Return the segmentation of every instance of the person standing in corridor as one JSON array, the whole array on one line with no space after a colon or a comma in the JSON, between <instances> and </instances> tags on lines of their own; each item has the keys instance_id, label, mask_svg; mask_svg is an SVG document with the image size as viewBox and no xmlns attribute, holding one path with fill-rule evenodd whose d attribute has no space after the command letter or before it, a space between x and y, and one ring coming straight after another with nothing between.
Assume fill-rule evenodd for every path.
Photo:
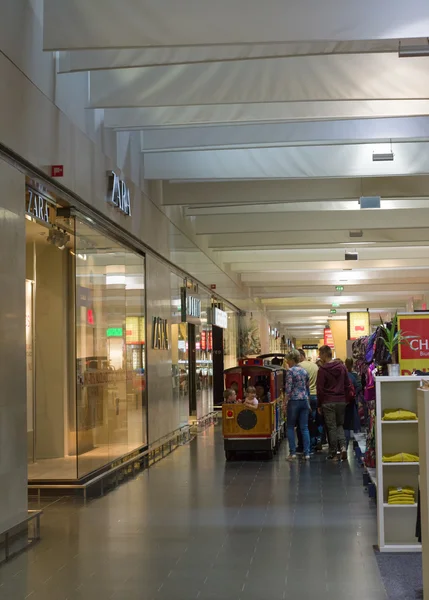
<instances>
[{"instance_id":1,"label":"person standing in corridor","mask_svg":"<svg viewBox=\"0 0 429 600\"><path fill-rule=\"evenodd\" d=\"M289 460L296 460L296 450L295 427L299 424L303 439L304 455L305 460L310 460L310 439L308 425L308 420L310 409L309 399L310 397L310 389L309 376L306 370L299 365L300 359L300 353L294 349L289 352L286 357L289 369L286 373L286 384L285 388L287 401L287 433L290 453Z\"/></svg>"},{"instance_id":2,"label":"person standing in corridor","mask_svg":"<svg viewBox=\"0 0 429 600\"><path fill-rule=\"evenodd\" d=\"M311 451L321 450L321 431L319 431L319 420L320 418L317 411L317 377L319 368L317 364L308 360L303 349L299 349L300 355L300 366L306 370L309 376L310 394L310 406L311 410L309 422L311 445Z\"/></svg>"},{"instance_id":3,"label":"person standing in corridor","mask_svg":"<svg viewBox=\"0 0 429 600\"><path fill-rule=\"evenodd\" d=\"M319 350L319 355L321 363L318 373L317 380L317 390L318 410L323 414L328 432L329 442L329 452L328 459L336 459L337 455L337 447L340 446L341 456L342 461L347 459L346 439L343 427L346 407L351 391L351 387L346 367L342 362L332 359L332 349L328 346L322 346Z\"/></svg>"}]
</instances>

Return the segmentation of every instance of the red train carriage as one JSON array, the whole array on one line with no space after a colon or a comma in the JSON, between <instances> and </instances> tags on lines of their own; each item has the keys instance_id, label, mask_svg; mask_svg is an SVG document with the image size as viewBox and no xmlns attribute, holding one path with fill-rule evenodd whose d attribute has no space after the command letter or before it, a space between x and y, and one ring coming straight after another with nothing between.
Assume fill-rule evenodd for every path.
<instances>
[{"instance_id":1,"label":"red train carriage","mask_svg":"<svg viewBox=\"0 0 429 600\"><path fill-rule=\"evenodd\" d=\"M250 409L240 403L234 404L224 404L222 412L225 455L227 460L232 459L237 452L253 452L262 451L267 453L268 457L272 458L285 435L284 378L285 371L281 365L275 364L269 364L268 358L274 356L281 357L281 355L268 355L252 359L241 359L237 367L230 368L225 371L225 387L237 389L237 398L241 401L244 397L248 386L263 388L265 392L260 396L257 410Z\"/></svg>"}]
</instances>

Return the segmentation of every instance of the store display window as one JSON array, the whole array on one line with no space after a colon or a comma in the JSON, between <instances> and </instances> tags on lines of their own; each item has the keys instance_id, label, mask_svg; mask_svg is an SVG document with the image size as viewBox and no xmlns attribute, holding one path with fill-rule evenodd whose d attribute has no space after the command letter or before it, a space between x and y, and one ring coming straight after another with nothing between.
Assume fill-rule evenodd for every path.
<instances>
[{"instance_id":1,"label":"store display window","mask_svg":"<svg viewBox=\"0 0 429 600\"><path fill-rule=\"evenodd\" d=\"M76 217L59 218L54 202L50 201L49 208L41 214L26 210L26 316L28 469L30 481L77 480L105 467L147 445L145 282L145 258L101 232L96 226Z\"/></svg>"},{"instance_id":2,"label":"store display window","mask_svg":"<svg viewBox=\"0 0 429 600\"><path fill-rule=\"evenodd\" d=\"M77 378L76 437L79 478L147 444L147 417L145 357L146 348L145 317L144 257L124 247L101 234L84 222L76 219L75 228L76 278L76 350Z\"/></svg>"}]
</instances>

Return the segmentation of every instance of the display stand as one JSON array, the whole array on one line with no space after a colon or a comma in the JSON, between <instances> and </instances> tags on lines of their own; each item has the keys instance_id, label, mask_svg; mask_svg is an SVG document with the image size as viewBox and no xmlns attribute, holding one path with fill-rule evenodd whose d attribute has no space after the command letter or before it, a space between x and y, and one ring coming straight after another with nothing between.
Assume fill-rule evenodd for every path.
<instances>
[{"instance_id":1,"label":"display stand","mask_svg":"<svg viewBox=\"0 0 429 600\"><path fill-rule=\"evenodd\" d=\"M417 391L422 379L429 379L429 377L402 376L398 377L376 377L376 469L378 536L378 544L380 552L421 552L421 544L416 541L415 532L417 513L417 504L409 505L396 505L388 504L388 491L390 486L399 487L411 486L416 492L417 497L419 470L419 462L409 462L383 463L383 454L409 453L419 455L418 444L418 421L400 421L388 422L382 420L385 409L403 409L417 413Z\"/></svg>"},{"instance_id":2,"label":"display stand","mask_svg":"<svg viewBox=\"0 0 429 600\"><path fill-rule=\"evenodd\" d=\"M423 554L422 558L423 576L423 592L424 598L429 598L429 506L428 502L429 494L429 461L428 457L429 447L429 389L419 389L417 393L417 397L419 420L419 441L420 463L420 487L422 548Z\"/></svg>"}]
</instances>

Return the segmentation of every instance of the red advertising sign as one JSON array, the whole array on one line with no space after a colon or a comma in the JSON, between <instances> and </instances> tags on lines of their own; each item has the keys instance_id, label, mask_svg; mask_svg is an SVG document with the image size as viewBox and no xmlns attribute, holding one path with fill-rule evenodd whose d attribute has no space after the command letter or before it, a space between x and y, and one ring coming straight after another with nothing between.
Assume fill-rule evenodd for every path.
<instances>
[{"instance_id":1,"label":"red advertising sign","mask_svg":"<svg viewBox=\"0 0 429 600\"><path fill-rule=\"evenodd\" d=\"M402 375L411 375L414 369L420 370L425 372L429 371L429 315L408 314L408 315L398 315L398 327L403 331L406 336L410 336L409 343L399 346L399 361Z\"/></svg>"},{"instance_id":2,"label":"red advertising sign","mask_svg":"<svg viewBox=\"0 0 429 600\"><path fill-rule=\"evenodd\" d=\"M207 332L204 330L202 330L200 336L200 346L203 351L207 350Z\"/></svg>"},{"instance_id":3,"label":"red advertising sign","mask_svg":"<svg viewBox=\"0 0 429 600\"><path fill-rule=\"evenodd\" d=\"M325 328L324 331L324 344L332 349L334 349L334 342L332 332L330 328Z\"/></svg>"},{"instance_id":4,"label":"red advertising sign","mask_svg":"<svg viewBox=\"0 0 429 600\"><path fill-rule=\"evenodd\" d=\"M209 331L208 334L208 350L211 351L212 351L213 347L213 342L212 331Z\"/></svg>"}]
</instances>

